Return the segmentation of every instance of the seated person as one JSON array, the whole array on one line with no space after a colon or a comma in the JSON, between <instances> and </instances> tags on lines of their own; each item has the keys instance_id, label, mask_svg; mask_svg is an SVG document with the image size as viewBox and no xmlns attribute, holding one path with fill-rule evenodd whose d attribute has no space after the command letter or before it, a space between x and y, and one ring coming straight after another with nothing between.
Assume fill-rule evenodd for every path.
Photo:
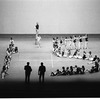
<instances>
[{"instance_id":1,"label":"seated person","mask_svg":"<svg viewBox=\"0 0 100 100\"><path fill-rule=\"evenodd\" d=\"M57 48L54 53L55 53L55 55L59 56L57 57L62 57L61 50L60 48Z\"/></svg>"},{"instance_id":2,"label":"seated person","mask_svg":"<svg viewBox=\"0 0 100 100\"><path fill-rule=\"evenodd\" d=\"M4 59L4 62L9 61L8 56L7 54Z\"/></svg>"},{"instance_id":3,"label":"seated person","mask_svg":"<svg viewBox=\"0 0 100 100\"><path fill-rule=\"evenodd\" d=\"M89 51L87 59L92 61L93 60L92 53L93 52Z\"/></svg>"},{"instance_id":4,"label":"seated person","mask_svg":"<svg viewBox=\"0 0 100 100\"><path fill-rule=\"evenodd\" d=\"M6 55L4 59L4 62L10 62L11 60L11 56Z\"/></svg>"},{"instance_id":5,"label":"seated person","mask_svg":"<svg viewBox=\"0 0 100 100\"><path fill-rule=\"evenodd\" d=\"M100 58L98 56L97 60L98 64L100 62Z\"/></svg>"},{"instance_id":6,"label":"seated person","mask_svg":"<svg viewBox=\"0 0 100 100\"><path fill-rule=\"evenodd\" d=\"M76 65L75 64L74 70L74 74L80 74L81 72L81 68Z\"/></svg>"},{"instance_id":7,"label":"seated person","mask_svg":"<svg viewBox=\"0 0 100 100\"><path fill-rule=\"evenodd\" d=\"M1 78L4 79L6 72L6 67L4 65L1 72Z\"/></svg>"},{"instance_id":8,"label":"seated person","mask_svg":"<svg viewBox=\"0 0 100 100\"><path fill-rule=\"evenodd\" d=\"M96 56L98 55L95 55L92 61L87 64L91 64L95 63L96 60L99 64L100 61L100 58L98 57Z\"/></svg>"},{"instance_id":9,"label":"seated person","mask_svg":"<svg viewBox=\"0 0 100 100\"><path fill-rule=\"evenodd\" d=\"M13 54L14 53L18 53L18 47L15 47Z\"/></svg>"},{"instance_id":10,"label":"seated person","mask_svg":"<svg viewBox=\"0 0 100 100\"><path fill-rule=\"evenodd\" d=\"M55 39L54 37L52 43L53 41L53 47L54 49Z\"/></svg>"},{"instance_id":11,"label":"seated person","mask_svg":"<svg viewBox=\"0 0 100 100\"><path fill-rule=\"evenodd\" d=\"M9 49L12 54L14 50L14 47L11 46L11 44L9 44Z\"/></svg>"},{"instance_id":12,"label":"seated person","mask_svg":"<svg viewBox=\"0 0 100 100\"><path fill-rule=\"evenodd\" d=\"M77 71L77 66L76 64L74 68L73 66L73 71L75 75Z\"/></svg>"},{"instance_id":13,"label":"seated person","mask_svg":"<svg viewBox=\"0 0 100 100\"><path fill-rule=\"evenodd\" d=\"M84 60L88 57L86 57L86 53L87 52L83 51L83 55L82 59Z\"/></svg>"},{"instance_id":14,"label":"seated person","mask_svg":"<svg viewBox=\"0 0 100 100\"><path fill-rule=\"evenodd\" d=\"M70 68L69 75L73 75L73 67L71 65Z\"/></svg>"},{"instance_id":15,"label":"seated person","mask_svg":"<svg viewBox=\"0 0 100 100\"><path fill-rule=\"evenodd\" d=\"M9 69L10 63L11 62L8 61L4 62L4 64L5 65L7 69Z\"/></svg>"},{"instance_id":16,"label":"seated person","mask_svg":"<svg viewBox=\"0 0 100 100\"><path fill-rule=\"evenodd\" d=\"M6 53L6 55L11 56L11 52L10 52L9 48L7 48Z\"/></svg>"},{"instance_id":17,"label":"seated person","mask_svg":"<svg viewBox=\"0 0 100 100\"><path fill-rule=\"evenodd\" d=\"M98 72L99 70L99 63L95 61L95 72Z\"/></svg>"},{"instance_id":18,"label":"seated person","mask_svg":"<svg viewBox=\"0 0 100 100\"><path fill-rule=\"evenodd\" d=\"M96 61L98 57L97 56L96 54L95 57L94 56L93 61Z\"/></svg>"},{"instance_id":19,"label":"seated person","mask_svg":"<svg viewBox=\"0 0 100 100\"><path fill-rule=\"evenodd\" d=\"M66 72L65 67L62 67L62 75L66 75Z\"/></svg>"},{"instance_id":20,"label":"seated person","mask_svg":"<svg viewBox=\"0 0 100 100\"><path fill-rule=\"evenodd\" d=\"M81 55L80 54L80 50L78 50L77 53L76 58L81 59L82 59Z\"/></svg>"},{"instance_id":21,"label":"seated person","mask_svg":"<svg viewBox=\"0 0 100 100\"><path fill-rule=\"evenodd\" d=\"M58 47L58 46L55 42L54 45L53 51L54 51L59 48Z\"/></svg>"},{"instance_id":22,"label":"seated person","mask_svg":"<svg viewBox=\"0 0 100 100\"><path fill-rule=\"evenodd\" d=\"M55 39L54 46L54 48L58 48L58 39Z\"/></svg>"},{"instance_id":23,"label":"seated person","mask_svg":"<svg viewBox=\"0 0 100 100\"><path fill-rule=\"evenodd\" d=\"M77 54L78 50L79 49L76 49L73 55L74 58Z\"/></svg>"},{"instance_id":24,"label":"seated person","mask_svg":"<svg viewBox=\"0 0 100 100\"><path fill-rule=\"evenodd\" d=\"M12 37L10 39L10 43L13 48L14 46L14 41Z\"/></svg>"},{"instance_id":25,"label":"seated person","mask_svg":"<svg viewBox=\"0 0 100 100\"><path fill-rule=\"evenodd\" d=\"M64 56L65 52L65 46L66 45L62 44L61 48L62 58Z\"/></svg>"},{"instance_id":26,"label":"seated person","mask_svg":"<svg viewBox=\"0 0 100 100\"><path fill-rule=\"evenodd\" d=\"M93 65L89 72L90 73L96 72L95 71L95 67Z\"/></svg>"},{"instance_id":27,"label":"seated person","mask_svg":"<svg viewBox=\"0 0 100 100\"><path fill-rule=\"evenodd\" d=\"M70 71L69 72L69 67L67 67L66 70L66 75L69 75Z\"/></svg>"},{"instance_id":28,"label":"seated person","mask_svg":"<svg viewBox=\"0 0 100 100\"><path fill-rule=\"evenodd\" d=\"M80 74L81 72L81 68L79 67L77 67L76 74Z\"/></svg>"},{"instance_id":29,"label":"seated person","mask_svg":"<svg viewBox=\"0 0 100 100\"><path fill-rule=\"evenodd\" d=\"M99 70L99 66L98 62L95 62L95 65L93 66L92 67L90 71L89 72L91 73L100 71Z\"/></svg>"},{"instance_id":30,"label":"seated person","mask_svg":"<svg viewBox=\"0 0 100 100\"><path fill-rule=\"evenodd\" d=\"M4 64L1 72L1 78L4 79L5 75L9 73L7 73L8 70L6 66L6 64Z\"/></svg>"},{"instance_id":31,"label":"seated person","mask_svg":"<svg viewBox=\"0 0 100 100\"><path fill-rule=\"evenodd\" d=\"M61 75L61 70L60 72L58 68L56 71L57 72L51 72L51 76L57 76Z\"/></svg>"},{"instance_id":32,"label":"seated person","mask_svg":"<svg viewBox=\"0 0 100 100\"><path fill-rule=\"evenodd\" d=\"M64 51L62 51L62 56L64 56Z\"/></svg>"},{"instance_id":33,"label":"seated person","mask_svg":"<svg viewBox=\"0 0 100 100\"><path fill-rule=\"evenodd\" d=\"M62 56L67 57L68 55L68 50L66 49L65 48L64 55Z\"/></svg>"},{"instance_id":34,"label":"seated person","mask_svg":"<svg viewBox=\"0 0 100 100\"><path fill-rule=\"evenodd\" d=\"M80 53L78 49L77 48L73 55L74 58L82 58L80 55Z\"/></svg>"},{"instance_id":35,"label":"seated person","mask_svg":"<svg viewBox=\"0 0 100 100\"><path fill-rule=\"evenodd\" d=\"M84 65L82 65L81 72L81 74L84 74L85 73L85 69Z\"/></svg>"}]
</instances>

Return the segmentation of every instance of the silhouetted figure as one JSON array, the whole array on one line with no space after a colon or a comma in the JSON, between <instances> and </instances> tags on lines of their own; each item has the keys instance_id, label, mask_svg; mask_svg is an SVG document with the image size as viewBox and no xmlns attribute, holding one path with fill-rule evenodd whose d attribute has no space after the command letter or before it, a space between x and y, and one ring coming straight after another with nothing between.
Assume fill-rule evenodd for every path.
<instances>
[{"instance_id":1,"label":"silhouetted figure","mask_svg":"<svg viewBox=\"0 0 100 100\"><path fill-rule=\"evenodd\" d=\"M39 66L38 72L39 78L39 82L41 82L39 83L44 82L44 78L46 70L46 68L43 64L43 62L41 62L41 66Z\"/></svg>"},{"instance_id":2,"label":"silhouetted figure","mask_svg":"<svg viewBox=\"0 0 100 100\"><path fill-rule=\"evenodd\" d=\"M66 75L67 74L65 68L66 67L62 67L62 75Z\"/></svg>"},{"instance_id":3,"label":"silhouetted figure","mask_svg":"<svg viewBox=\"0 0 100 100\"><path fill-rule=\"evenodd\" d=\"M99 70L99 63L95 61L95 72L98 72Z\"/></svg>"},{"instance_id":4,"label":"silhouetted figure","mask_svg":"<svg viewBox=\"0 0 100 100\"><path fill-rule=\"evenodd\" d=\"M68 74L72 75L73 73L73 68L74 67L70 66L70 73Z\"/></svg>"},{"instance_id":5,"label":"silhouetted figure","mask_svg":"<svg viewBox=\"0 0 100 100\"><path fill-rule=\"evenodd\" d=\"M30 63L28 61L26 66L24 66L25 74L25 82L28 83L30 82L30 75L32 70L31 66L29 66Z\"/></svg>"},{"instance_id":6,"label":"silhouetted figure","mask_svg":"<svg viewBox=\"0 0 100 100\"><path fill-rule=\"evenodd\" d=\"M84 65L82 65L81 72L81 74L84 74L85 73L85 69Z\"/></svg>"}]
</instances>

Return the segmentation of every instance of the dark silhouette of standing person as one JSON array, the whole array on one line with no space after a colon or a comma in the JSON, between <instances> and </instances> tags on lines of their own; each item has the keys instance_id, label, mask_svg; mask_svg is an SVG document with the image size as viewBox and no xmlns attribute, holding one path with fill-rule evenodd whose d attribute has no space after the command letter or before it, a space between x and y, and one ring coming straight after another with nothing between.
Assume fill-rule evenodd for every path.
<instances>
[{"instance_id":1,"label":"dark silhouette of standing person","mask_svg":"<svg viewBox=\"0 0 100 100\"><path fill-rule=\"evenodd\" d=\"M43 62L41 62L41 66L40 64L38 71L39 79L40 84L41 82L44 83L44 78L46 70L46 68L43 64Z\"/></svg>"},{"instance_id":2,"label":"dark silhouette of standing person","mask_svg":"<svg viewBox=\"0 0 100 100\"><path fill-rule=\"evenodd\" d=\"M29 64L31 63L27 62L27 65L24 66L25 74L25 83L29 83L30 81L30 76L32 69L30 65Z\"/></svg>"}]
</instances>

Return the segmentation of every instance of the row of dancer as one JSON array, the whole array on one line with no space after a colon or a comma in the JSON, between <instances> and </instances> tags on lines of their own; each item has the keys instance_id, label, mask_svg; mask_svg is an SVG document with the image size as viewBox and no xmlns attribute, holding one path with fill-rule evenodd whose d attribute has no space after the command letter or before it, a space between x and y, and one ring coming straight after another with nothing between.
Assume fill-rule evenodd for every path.
<instances>
[{"instance_id":1,"label":"row of dancer","mask_svg":"<svg viewBox=\"0 0 100 100\"><path fill-rule=\"evenodd\" d=\"M55 72L51 72L51 76L56 76L67 75L71 75L80 74L84 74L85 72L85 68L83 64L82 67L78 67L76 64L74 68L73 66L67 67L65 68L63 65L62 70L61 72L58 68Z\"/></svg>"},{"instance_id":2,"label":"row of dancer","mask_svg":"<svg viewBox=\"0 0 100 100\"><path fill-rule=\"evenodd\" d=\"M59 49L55 51L53 51L53 54L57 56L58 57L71 58L80 59L87 60L91 61L88 63L92 63L92 61L96 61L94 60L100 61L100 59L97 55L93 56L92 51L86 52L87 51L82 51L78 49L74 50L69 50L71 49L64 51L60 52L62 51Z\"/></svg>"},{"instance_id":3,"label":"row of dancer","mask_svg":"<svg viewBox=\"0 0 100 100\"><path fill-rule=\"evenodd\" d=\"M72 49L70 50L75 49L87 49L88 47L88 35L87 34L83 36L81 36L79 35L78 37L74 36L74 35L69 37L68 39L68 37L62 38L62 36L59 40L58 37L53 38L53 48L55 49L60 47L63 48L61 47L68 49Z\"/></svg>"},{"instance_id":4,"label":"row of dancer","mask_svg":"<svg viewBox=\"0 0 100 100\"><path fill-rule=\"evenodd\" d=\"M6 50L6 54L4 60L4 62L1 73L1 78L4 79L6 75L8 75L8 73L7 73L9 68L12 57L12 53L13 54L18 52L18 47L15 47L14 45L14 41L11 36L9 47L8 45L8 48Z\"/></svg>"}]
</instances>

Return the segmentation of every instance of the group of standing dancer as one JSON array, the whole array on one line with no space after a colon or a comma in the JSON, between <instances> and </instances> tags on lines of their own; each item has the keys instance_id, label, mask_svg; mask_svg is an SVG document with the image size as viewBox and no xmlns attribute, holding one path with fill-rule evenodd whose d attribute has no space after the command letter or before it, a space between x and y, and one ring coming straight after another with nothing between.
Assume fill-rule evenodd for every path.
<instances>
[{"instance_id":1,"label":"group of standing dancer","mask_svg":"<svg viewBox=\"0 0 100 100\"><path fill-rule=\"evenodd\" d=\"M53 48L57 49L55 47L56 44L58 47L62 47L60 46L64 45L66 49L87 49L88 47L88 35L86 34L85 36L81 36L79 35L78 37L74 36L74 35L69 37L68 39L68 37L62 38L62 36L59 40L58 37L53 38Z\"/></svg>"},{"instance_id":2,"label":"group of standing dancer","mask_svg":"<svg viewBox=\"0 0 100 100\"><path fill-rule=\"evenodd\" d=\"M54 38L53 39L53 54L54 52L57 56L61 57L62 56L70 56L71 55L71 51L75 51L75 53L79 53L81 51L79 50L84 50L88 48L88 35L87 34L83 36L81 36L79 35L78 37L74 36L75 35L69 37L68 39L68 37L62 38L62 36L59 40L58 37Z\"/></svg>"}]
</instances>

